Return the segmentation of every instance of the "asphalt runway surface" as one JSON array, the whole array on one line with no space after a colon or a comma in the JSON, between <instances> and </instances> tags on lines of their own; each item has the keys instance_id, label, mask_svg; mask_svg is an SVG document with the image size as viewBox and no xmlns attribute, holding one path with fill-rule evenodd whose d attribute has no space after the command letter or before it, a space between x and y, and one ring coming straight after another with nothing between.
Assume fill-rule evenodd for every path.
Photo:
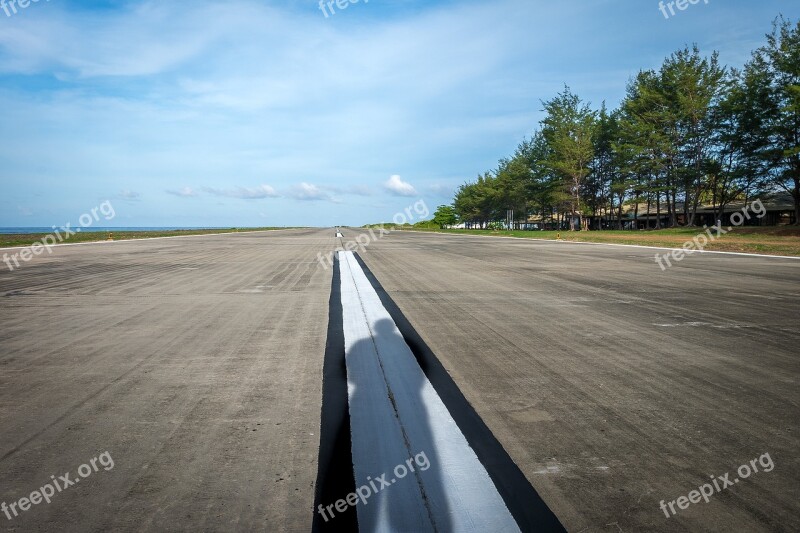
<instances>
[{"instance_id":1,"label":"asphalt runway surface","mask_svg":"<svg viewBox=\"0 0 800 533\"><path fill-rule=\"evenodd\" d=\"M356 251L542 499L569 531L800 531L800 388L800 260L713 254L692 254L662 273L653 249L401 232L393 232ZM342 240L331 230L295 230L59 247L12 272L0 271L0 503L17 504L10 520L0 512L0 529L7 531L307 531L311 528L320 439L322 381L333 271L317 260L362 233L345 227ZM75 483L23 511L19 501L67 472ZM713 482L720 486L706 501L679 506L694 490ZM757 472L736 472L742 464Z\"/></svg>"}]
</instances>

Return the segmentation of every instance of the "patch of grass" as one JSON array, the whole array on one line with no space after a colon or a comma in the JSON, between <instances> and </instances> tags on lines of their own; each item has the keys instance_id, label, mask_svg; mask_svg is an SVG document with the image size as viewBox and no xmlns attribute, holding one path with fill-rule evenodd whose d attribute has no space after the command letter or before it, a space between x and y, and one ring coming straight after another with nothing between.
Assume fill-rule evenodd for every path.
<instances>
[{"instance_id":1,"label":"patch of grass","mask_svg":"<svg viewBox=\"0 0 800 533\"><path fill-rule=\"evenodd\" d=\"M627 230L581 231L577 232L563 231L501 231L479 230L427 230L414 228L419 231L431 231L439 233L498 236L534 239L559 240L573 242L591 242L679 248L686 242L705 231L698 227L685 227L657 230L631 231ZM736 228L705 245L704 250L740 252L773 255L800 256L800 227L795 226L783 227L744 227Z\"/></svg>"},{"instance_id":2,"label":"patch of grass","mask_svg":"<svg viewBox=\"0 0 800 533\"><path fill-rule=\"evenodd\" d=\"M154 230L107 232L80 232L64 240L64 243L92 242L109 240L109 235L115 240L127 240L160 237L170 237L209 234L221 234L260 231L267 231L293 228L284 228L267 227L263 228L246 228L212 229L172 230ZM36 234L0 234L0 247L18 247L29 246L43 239L48 233L38 233Z\"/></svg>"}]
</instances>

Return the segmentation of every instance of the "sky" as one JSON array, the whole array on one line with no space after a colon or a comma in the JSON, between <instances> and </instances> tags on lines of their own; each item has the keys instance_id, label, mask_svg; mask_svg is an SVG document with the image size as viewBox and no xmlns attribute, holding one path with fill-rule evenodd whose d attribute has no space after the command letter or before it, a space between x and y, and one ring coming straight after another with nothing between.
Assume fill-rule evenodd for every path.
<instances>
[{"instance_id":1,"label":"sky","mask_svg":"<svg viewBox=\"0 0 800 533\"><path fill-rule=\"evenodd\" d=\"M318 0L204 1L40 0L23 7L0 0L0 227L42 227L72 222L108 200L116 216L102 226L236 227L357 225L392 220L396 214L421 212L411 206L448 204L457 186L492 168L537 128L543 103L567 86L594 107L616 107L624 95L627 82L641 69L657 68L670 53L696 42L703 54L719 51L721 63L739 68L764 41L776 16L800 19L800 1L702 0L665 17L655 0L365 0L320 6Z\"/></svg>"}]
</instances>

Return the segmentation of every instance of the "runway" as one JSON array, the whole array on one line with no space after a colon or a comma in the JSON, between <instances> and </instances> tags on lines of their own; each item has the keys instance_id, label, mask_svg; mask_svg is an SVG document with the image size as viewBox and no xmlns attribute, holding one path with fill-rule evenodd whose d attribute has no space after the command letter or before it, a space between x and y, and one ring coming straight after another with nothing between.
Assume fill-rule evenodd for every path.
<instances>
[{"instance_id":1,"label":"runway","mask_svg":"<svg viewBox=\"0 0 800 533\"><path fill-rule=\"evenodd\" d=\"M541 496L569 531L692 530L791 531L800 528L799 448L800 378L800 260L712 254L692 255L663 272L654 261L655 249L403 232L396 232L370 245L361 256ZM768 452L776 465L771 472L761 472L668 518L658 506L686 495L715 476L721 476Z\"/></svg>"},{"instance_id":2,"label":"runway","mask_svg":"<svg viewBox=\"0 0 800 533\"><path fill-rule=\"evenodd\" d=\"M569 531L706 530L790 531L800 529L799 432L800 260L708 254L690 256L662 272L649 249L393 232L355 251L546 505ZM9 530L133 531L226 530L307 531L311 528L320 446L323 380L333 269L318 258L355 239L361 231L342 227L342 239L329 228L62 247L0 277L0 502L18 501L52 479L108 451L115 463L9 520L0 513L0 527ZM659 507L768 452L775 469L759 472L669 517Z\"/></svg>"},{"instance_id":3,"label":"runway","mask_svg":"<svg viewBox=\"0 0 800 533\"><path fill-rule=\"evenodd\" d=\"M0 273L2 327L0 349L0 501L10 502L30 494L53 476L73 471L96 454L108 451L116 462L113 470L101 471L10 521L0 514L0 527L19 530L138 531L309 530L319 438L322 367L331 276L316 263L316 252L334 247L334 235L328 231L298 230L267 233L140 241L120 241L101 246L74 246L57 249L16 271Z\"/></svg>"}]
</instances>

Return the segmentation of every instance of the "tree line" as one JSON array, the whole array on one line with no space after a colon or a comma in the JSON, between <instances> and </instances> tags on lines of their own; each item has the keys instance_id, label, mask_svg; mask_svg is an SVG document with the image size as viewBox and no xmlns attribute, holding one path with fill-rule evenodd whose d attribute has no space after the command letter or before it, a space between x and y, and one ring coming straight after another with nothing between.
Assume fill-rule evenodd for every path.
<instances>
[{"instance_id":1,"label":"tree line","mask_svg":"<svg viewBox=\"0 0 800 533\"><path fill-rule=\"evenodd\" d=\"M460 220L482 229L513 214L511 222L525 221L532 215L574 229L588 229L623 228L623 209L629 205L637 213L640 204L657 213L655 226L695 225L698 205L711 204L717 220L731 202L745 200L766 192L787 191L794 199L794 223L800 223L800 26L778 16L767 39L740 70L720 65L717 51L709 57L702 56L696 45L675 51L658 70L641 70L628 84L625 96L617 109L593 109L568 87L543 105L545 115L530 138L526 138L511 156L500 160L498 167L459 187L451 206L440 206L438 221Z\"/></svg>"}]
</instances>

